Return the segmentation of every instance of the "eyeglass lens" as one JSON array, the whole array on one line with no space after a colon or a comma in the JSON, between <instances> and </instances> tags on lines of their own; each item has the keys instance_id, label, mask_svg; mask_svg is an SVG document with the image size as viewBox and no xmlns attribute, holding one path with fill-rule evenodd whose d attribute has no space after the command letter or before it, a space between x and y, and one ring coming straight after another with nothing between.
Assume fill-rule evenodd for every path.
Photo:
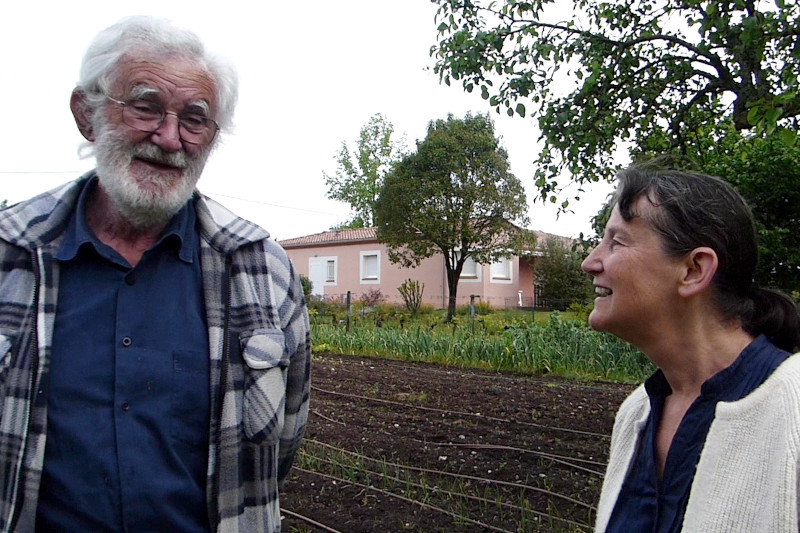
<instances>
[{"instance_id":1,"label":"eyeglass lens","mask_svg":"<svg viewBox=\"0 0 800 533\"><path fill-rule=\"evenodd\" d=\"M122 120L131 127L148 132L153 132L159 129L167 114L175 114L168 112L159 104L143 100L134 100L122 103ZM209 144L215 136L217 131L217 126L214 121L198 113L184 111L176 115L179 123L180 138L189 143L202 145Z\"/></svg>"}]
</instances>

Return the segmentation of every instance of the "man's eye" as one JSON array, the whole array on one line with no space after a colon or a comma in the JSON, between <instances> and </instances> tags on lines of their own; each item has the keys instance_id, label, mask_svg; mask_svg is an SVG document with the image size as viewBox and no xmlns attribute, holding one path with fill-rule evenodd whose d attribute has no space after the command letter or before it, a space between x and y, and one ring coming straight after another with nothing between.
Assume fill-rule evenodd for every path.
<instances>
[{"instance_id":1,"label":"man's eye","mask_svg":"<svg viewBox=\"0 0 800 533\"><path fill-rule=\"evenodd\" d=\"M196 114L186 114L181 116L180 120L182 125L186 128L190 130L201 130L207 126L208 120L205 116Z\"/></svg>"},{"instance_id":2,"label":"man's eye","mask_svg":"<svg viewBox=\"0 0 800 533\"><path fill-rule=\"evenodd\" d=\"M149 117L160 118L162 112L160 106L146 101L132 101L127 104L131 111L141 117Z\"/></svg>"}]
</instances>

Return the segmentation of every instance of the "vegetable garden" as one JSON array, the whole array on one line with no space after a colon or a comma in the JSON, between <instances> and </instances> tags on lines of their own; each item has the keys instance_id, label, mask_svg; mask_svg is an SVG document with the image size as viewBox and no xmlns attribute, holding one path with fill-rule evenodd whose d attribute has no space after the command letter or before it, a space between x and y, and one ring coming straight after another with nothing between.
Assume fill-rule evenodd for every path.
<instances>
[{"instance_id":1,"label":"vegetable garden","mask_svg":"<svg viewBox=\"0 0 800 533\"><path fill-rule=\"evenodd\" d=\"M612 338L587 329L584 321L568 314L488 313L476 317L460 314L455 324L442 324L434 316L407 322L389 316L377 321L375 313L355 313L349 328L323 314L315 314L312 407L306 439L283 491L284 532L345 532L590 531L604 470L614 413L634 384L653 370L640 354Z\"/></svg>"}]
</instances>

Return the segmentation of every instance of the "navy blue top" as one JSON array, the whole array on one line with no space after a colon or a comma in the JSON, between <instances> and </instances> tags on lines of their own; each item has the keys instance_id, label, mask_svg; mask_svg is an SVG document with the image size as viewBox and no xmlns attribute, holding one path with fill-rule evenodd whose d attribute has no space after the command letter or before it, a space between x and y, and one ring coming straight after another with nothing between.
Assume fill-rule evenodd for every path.
<instances>
[{"instance_id":1,"label":"navy blue top","mask_svg":"<svg viewBox=\"0 0 800 533\"><path fill-rule=\"evenodd\" d=\"M48 423L44 464L37 517L37 532L139 532L152 531L189 532L209 531L205 492L208 450L209 386L208 344L195 210L191 201L174 217L160 239L133 268L111 248L101 243L87 226L84 215L88 191L96 185L91 181L84 189L57 255L61 273L47 393Z\"/></svg>"},{"instance_id":2,"label":"navy blue top","mask_svg":"<svg viewBox=\"0 0 800 533\"><path fill-rule=\"evenodd\" d=\"M628 474L622 487L607 529L606 533L676 533L681 529L695 471L710 427L714 419L717 402L732 402L743 398L759 387L790 354L779 349L762 336L749 344L732 365L716 374L703 384L700 395L691 406L680 423L667 454L663 478L659 481L655 451L655 435L662 413L665 399L672 391L660 369L644 383L650 401L651 411L642 434Z\"/></svg>"}]
</instances>

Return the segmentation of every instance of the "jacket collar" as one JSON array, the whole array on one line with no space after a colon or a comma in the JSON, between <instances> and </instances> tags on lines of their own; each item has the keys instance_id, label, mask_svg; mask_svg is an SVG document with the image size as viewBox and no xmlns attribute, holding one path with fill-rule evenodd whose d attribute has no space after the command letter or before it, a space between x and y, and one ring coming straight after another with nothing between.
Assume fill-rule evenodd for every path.
<instances>
[{"instance_id":1,"label":"jacket collar","mask_svg":"<svg viewBox=\"0 0 800 533\"><path fill-rule=\"evenodd\" d=\"M0 211L0 238L14 245L30 250L58 246L70 216L77 203L79 195L86 181L94 177L97 173L93 170L75 180ZM248 244L269 238L269 233L258 226L237 216L217 202L195 191L197 198L196 207L201 238L214 248L226 255Z\"/></svg>"}]
</instances>

